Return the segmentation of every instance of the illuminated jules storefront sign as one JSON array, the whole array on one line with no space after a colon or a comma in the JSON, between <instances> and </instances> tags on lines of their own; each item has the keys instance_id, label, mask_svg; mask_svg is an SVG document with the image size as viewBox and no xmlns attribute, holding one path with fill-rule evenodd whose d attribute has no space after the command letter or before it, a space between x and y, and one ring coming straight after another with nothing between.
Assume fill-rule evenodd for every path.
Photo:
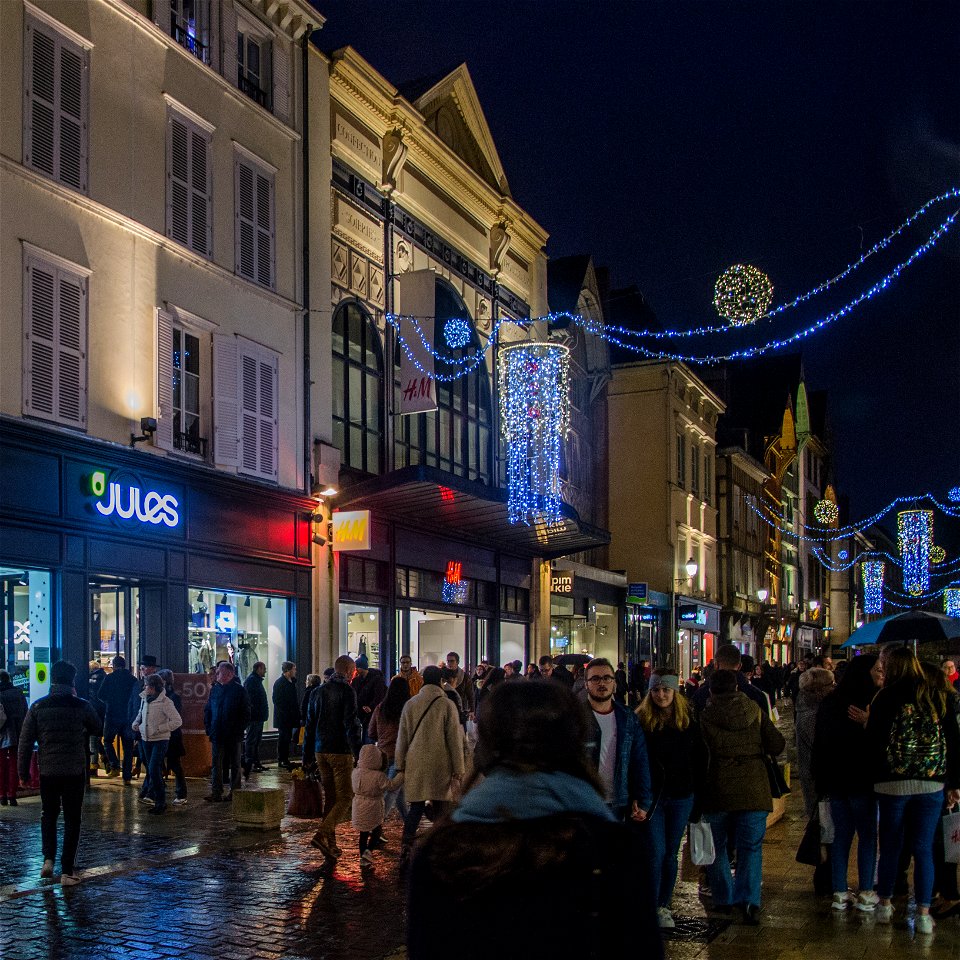
<instances>
[{"instance_id":1,"label":"illuminated jules storefront sign","mask_svg":"<svg viewBox=\"0 0 960 960\"><path fill-rule=\"evenodd\" d=\"M149 489L131 480L109 480L106 471L96 470L89 476L89 493L96 498L94 505L97 512L104 517L115 517L126 520L137 520L145 524L160 525L175 528L180 524L180 503L174 495Z\"/></svg>"}]
</instances>

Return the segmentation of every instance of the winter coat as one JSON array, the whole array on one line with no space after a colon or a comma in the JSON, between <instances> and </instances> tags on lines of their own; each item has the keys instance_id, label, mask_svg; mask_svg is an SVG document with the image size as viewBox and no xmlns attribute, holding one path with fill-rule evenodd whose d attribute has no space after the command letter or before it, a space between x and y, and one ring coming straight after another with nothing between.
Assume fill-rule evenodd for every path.
<instances>
[{"instance_id":1,"label":"winter coat","mask_svg":"<svg viewBox=\"0 0 960 960\"><path fill-rule=\"evenodd\" d=\"M467 675L463 669L458 667L455 677L450 681L450 685L454 688L460 697L463 711L469 714L475 712L475 688L472 678ZM414 695L412 689L410 694Z\"/></svg>"},{"instance_id":2,"label":"winter coat","mask_svg":"<svg viewBox=\"0 0 960 960\"><path fill-rule=\"evenodd\" d=\"M304 761L311 761L316 754L358 755L361 743L362 728L358 718L356 694L343 676L336 675L313 690L307 710L307 720L304 736Z\"/></svg>"},{"instance_id":3,"label":"winter coat","mask_svg":"<svg viewBox=\"0 0 960 960\"><path fill-rule=\"evenodd\" d=\"M18 751L19 773L23 781L30 780L30 767L34 743L38 743L38 761L41 776L75 776L85 774L87 767L87 755L88 737L102 735L102 725L96 711L89 702L76 696L73 687L62 684L52 684L48 695L35 701L30 707L22 725Z\"/></svg>"},{"instance_id":4,"label":"winter coat","mask_svg":"<svg viewBox=\"0 0 960 960\"><path fill-rule=\"evenodd\" d=\"M145 686L145 681L141 679L135 679L134 684L129 690L126 714L126 721L128 725L132 725L139 712L141 703L140 696Z\"/></svg>"},{"instance_id":5,"label":"winter coat","mask_svg":"<svg viewBox=\"0 0 960 960\"><path fill-rule=\"evenodd\" d=\"M438 685L425 685L418 695L407 702L402 713L394 760L397 772L405 773L404 790L407 802L452 799L451 782L454 777L462 777L464 772L464 733L456 707Z\"/></svg>"},{"instance_id":6,"label":"winter coat","mask_svg":"<svg viewBox=\"0 0 960 960\"><path fill-rule=\"evenodd\" d=\"M364 677L358 672L351 684L356 696L358 715L364 727L368 725L373 709L386 697L387 687L382 671L375 669L367 669ZM369 713L362 708L369 707Z\"/></svg>"},{"instance_id":7,"label":"winter coat","mask_svg":"<svg viewBox=\"0 0 960 960\"><path fill-rule=\"evenodd\" d=\"M0 731L0 748L16 748L19 742L20 732L27 710L26 699L23 692L10 681L0 682L0 701L6 716L6 720Z\"/></svg>"},{"instance_id":8,"label":"winter coat","mask_svg":"<svg viewBox=\"0 0 960 960\"><path fill-rule=\"evenodd\" d=\"M437 935L437 917L456 916L463 929L488 930L493 919L502 916L506 904L519 904L540 922L512 924L509 935L493 938L478 934L458 939L455 949L457 960L527 960L534 958L633 956L641 943L644 960L663 960L663 947L654 909L656 898L648 871L636 868L645 859L639 830L614 821L599 795L581 780L578 789L562 782L576 779L562 774L534 774L534 789L525 782L510 790L497 769L466 795L451 819L437 824L418 845L411 867L407 921L407 943L409 960L451 960L450 940ZM557 918L557 890L577 890L563 905L562 920Z\"/></svg>"},{"instance_id":9,"label":"winter coat","mask_svg":"<svg viewBox=\"0 0 960 960\"><path fill-rule=\"evenodd\" d=\"M689 726L681 732L674 726L666 726L654 731L644 731L649 758L652 791L655 801L683 798L702 791L704 774L707 764L707 753L698 722L692 719Z\"/></svg>"},{"instance_id":10,"label":"winter coat","mask_svg":"<svg viewBox=\"0 0 960 960\"><path fill-rule=\"evenodd\" d=\"M250 717L250 707L249 700L242 685L231 681L226 684L214 683L211 688L209 697L204 709L204 724L207 735L212 741L225 742L242 740Z\"/></svg>"},{"instance_id":11,"label":"winter coat","mask_svg":"<svg viewBox=\"0 0 960 960\"><path fill-rule=\"evenodd\" d=\"M295 678L290 679L282 675L273 683L272 696L274 708L274 725L278 728L284 727L295 728L300 727L300 707Z\"/></svg>"},{"instance_id":12,"label":"winter coat","mask_svg":"<svg viewBox=\"0 0 960 960\"><path fill-rule=\"evenodd\" d=\"M777 756L784 750L785 740L765 713L743 693L737 692L710 699L701 716L701 731L709 752L709 759L704 804L704 812L771 811L773 807L764 755Z\"/></svg>"},{"instance_id":13,"label":"winter coat","mask_svg":"<svg viewBox=\"0 0 960 960\"><path fill-rule=\"evenodd\" d=\"M99 691L99 698L105 707L105 721L113 723L123 723L127 721L127 707L133 687L137 685L137 680L127 668L113 670L105 679Z\"/></svg>"},{"instance_id":14,"label":"winter coat","mask_svg":"<svg viewBox=\"0 0 960 960\"><path fill-rule=\"evenodd\" d=\"M172 731L168 748L167 755L168 759L173 760L186 756L186 752L183 740L183 733L182 726ZM165 690L166 695L182 719L183 712L181 699L172 686L168 685Z\"/></svg>"},{"instance_id":15,"label":"winter coat","mask_svg":"<svg viewBox=\"0 0 960 960\"><path fill-rule=\"evenodd\" d=\"M799 779L810 781L814 780L812 757L818 711L826 695L832 691L832 687L799 690L796 705L795 727L797 756L797 765L796 774Z\"/></svg>"},{"instance_id":16,"label":"winter coat","mask_svg":"<svg viewBox=\"0 0 960 960\"><path fill-rule=\"evenodd\" d=\"M738 691L744 694L757 704L759 708L769 715L770 709L770 703L763 691L753 686L743 673L738 670L737 675ZM700 684L693 697L693 704L698 714L702 712L709 701L710 693L710 678Z\"/></svg>"},{"instance_id":17,"label":"winter coat","mask_svg":"<svg viewBox=\"0 0 960 960\"><path fill-rule=\"evenodd\" d=\"M269 709L267 697L264 685L264 678L254 672L247 677L243 685L249 699L251 709L250 722L266 722L269 717Z\"/></svg>"},{"instance_id":18,"label":"winter coat","mask_svg":"<svg viewBox=\"0 0 960 960\"><path fill-rule=\"evenodd\" d=\"M405 677L402 673L397 673L394 678L401 677L407 680L411 697L416 695L423 688L423 678L419 671L412 666L409 672Z\"/></svg>"},{"instance_id":19,"label":"winter coat","mask_svg":"<svg viewBox=\"0 0 960 960\"><path fill-rule=\"evenodd\" d=\"M403 782L403 775L398 775L391 780L383 771L383 754L375 744L367 744L361 747L357 766L350 775L353 792L352 811L352 824L355 829L367 832L372 831L383 824L385 813L384 795L386 791L399 789Z\"/></svg>"},{"instance_id":20,"label":"winter coat","mask_svg":"<svg viewBox=\"0 0 960 960\"><path fill-rule=\"evenodd\" d=\"M171 700L161 691L153 700L149 699L146 688L141 694L141 708L132 726L135 732L139 732L142 740L146 742L169 740L173 731L182 726L182 720L179 713Z\"/></svg>"},{"instance_id":21,"label":"winter coat","mask_svg":"<svg viewBox=\"0 0 960 960\"><path fill-rule=\"evenodd\" d=\"M868 753L866 732L863 725L850 719L848 715L849 702L840 696L840 690L835 690L825 697L816 714L811 769L817 796L835 799L873 793L873 779ZM855 704L863 710L868 703Z\"/></svg>"},{"instance_id":22,"label":"winter coat","mask_svg":"<svg viewBox=\"0 0 960 960\"><path fill-rule=\"evenodd\" d=\"M618 819L622 819L628 814L631 801L636 801L641 810L649 810L652 804L650 768L645 737L637 716L623 705L613 702L613 708L616 718L616 756L611 807ZM589 728L593 735L586 747L595 768L599 769L601 745L601 731L592 710L588 708L589 713Z\"/></svg>"},{"instance_id":23,"label":"winter coat","mask_svg":"<svg viewBox=\"0 0 960 960\"><path fill-rule=\"evenodd\" d=\"M396 745L401 720L387 720L383 714L383 703L380 703L374 711L368 726L368 736L387 757L392 762L395 755Z\"/></svg>"}]
</instances>

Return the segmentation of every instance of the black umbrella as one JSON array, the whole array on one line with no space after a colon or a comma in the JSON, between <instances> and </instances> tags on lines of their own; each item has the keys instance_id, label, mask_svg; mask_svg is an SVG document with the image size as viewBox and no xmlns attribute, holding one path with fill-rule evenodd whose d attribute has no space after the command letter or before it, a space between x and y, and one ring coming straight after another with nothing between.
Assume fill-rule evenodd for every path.
<instances>
[{"instance_id":1,"label":"black umbrella","mask_svg":"<svg viewBox=\"0 0 960 960\"><path fill-rule=\"evenodd\" d=\"M589 662L594 658L590 655L574 653L559 655L554 657L553 661L555 665L572 665L576 666L583 665Z\"/></svg>"},{"instance_id":2,"label":"black umbrella","mask_svg":"<svg viewBox=\"0 0 960 960\"><path fill-rule=\"evenodd\" d=\"M873 621L856 630L842 646L852 647L870 644L884 644L890 642L942 642L946 640L960 638L960 619L922 610L912 610Z\"/></svg>"}]
</instances>

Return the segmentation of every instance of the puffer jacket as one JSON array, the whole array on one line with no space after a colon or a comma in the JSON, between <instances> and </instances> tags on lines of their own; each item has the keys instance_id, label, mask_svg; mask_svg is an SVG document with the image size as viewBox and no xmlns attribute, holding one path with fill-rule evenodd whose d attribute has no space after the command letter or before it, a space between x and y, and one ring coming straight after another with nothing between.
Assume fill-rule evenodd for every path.
<instances>
[{"instance_id":1,"label":"puffer jacket","mask_svg":"<svg viewBox=\"0 0 960 960\"><path fill-rule=\"evenodd\" d=\"M737 692L710 698L701 716L701 731L709 752L709 759L704 804L704 812L771 811L773 807L764 755L778 756L785 748L785 740L766 714L742 692Z\"/></svg>"},{"instance_id":2,"label":"puffer jacket","mask_svg":"<svg viewBox=\"0 0 960 960\"><path fill-rule=\"evenodd\" d=\"M243 685L249 699L251 711L250 722L265 722L269 716L269 712L267 696L264 686L264 678L255 673L251 673L245 680Z\"/></svg>"},{"instance_id":3,"label":"puffer jacket","mask_svg":"<svg viewBox=\"0 0 960 960\"><path fill-rule=\"evenodd\" d=\"M29 781L30 767L34 743L38 743L38 761L41 776L73 776L85 774L87 766L87 751L88 737L102 735L102 724L96 711L89 702L76 696L73 687L62 684L52 684L49 695L39 699L32 704L22 725L18 753L19 773L22 780Z\"/></svg>"},{"instance_id":4,"label":"puffer jacket","mask_svg":"<svg viewBox=\"0 0 960 960\"><path fill-rule=\"evenodd\" d=\"M357 766L351 774L351 782L354 795L352 803L352 826L359 831L372 831L383 824L385 812L384 793L389 790L396 790L402 785L403 775L399 774L391 780L383 771L384 755L375 744L368 744L361 747Z\"/></svg>"},{"instance_id":5,"label":"puffer jacket","mask_svg":"<svg viewBox=\"0 0 960 960\"><path fill-rule=\"evenodd\" d=\"M141 739L146 742L169 740L173 731L182 726L182 719L173 702L162 691L152 700L148 698L146 689L141 694L141 707L137 717L132 724L133 731L140 733Z\"/></svg>"},{"instance_id":6,"label":"puffer jacket","mask_svg":"<svg viewBox=\"0 0 960 960\"><path fill-rule=\"evenodd\" d=\"M350 754L357 756L360 748L362 729L357 713L357 699L354 690L344 677L335 674L332 678L314 689L307 710L307 721L304 736L304 760L312 760L315 754Z\"/></svg>"},{"instance_id":7,"label":"puffer jacket","mask_svg":"<svg viewBox=\"0 0 960 960\"><path fill-rule=\"evenodd\" d=\"M21 729L27 710L26 700L22 691L9 681L0 683L0 703L3 707L6 717L6 721L0 731L0 748L17 748Z\"/></svg>"}]
</instances>

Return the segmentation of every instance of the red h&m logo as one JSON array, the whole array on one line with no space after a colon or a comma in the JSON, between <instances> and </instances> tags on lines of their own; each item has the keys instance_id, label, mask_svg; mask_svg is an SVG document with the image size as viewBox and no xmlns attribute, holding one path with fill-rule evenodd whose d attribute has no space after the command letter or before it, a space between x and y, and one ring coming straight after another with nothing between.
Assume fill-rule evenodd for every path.
<instances>
[{"instance_id":1,"label":"red h&m logo","mask_svg":"<svg viewBox=\"0 0 960 960\"><path fill-rule=\"evenodd\" d=\"M431 381L429 377L411 378L403 392L403 400L408 401L419 399L432 399Z\"/></svg>"},{"instance_id":2,"label":"red h&m logo","mask_svg":"<svg viewBox=\"0 0 960 960\"><path fill-rule=\"evenodd\" d=\"M462 563L458 561L448 561L445 579L445 582L449 584L459 584L461 581Z\"/></svg>"}]
</instances>

